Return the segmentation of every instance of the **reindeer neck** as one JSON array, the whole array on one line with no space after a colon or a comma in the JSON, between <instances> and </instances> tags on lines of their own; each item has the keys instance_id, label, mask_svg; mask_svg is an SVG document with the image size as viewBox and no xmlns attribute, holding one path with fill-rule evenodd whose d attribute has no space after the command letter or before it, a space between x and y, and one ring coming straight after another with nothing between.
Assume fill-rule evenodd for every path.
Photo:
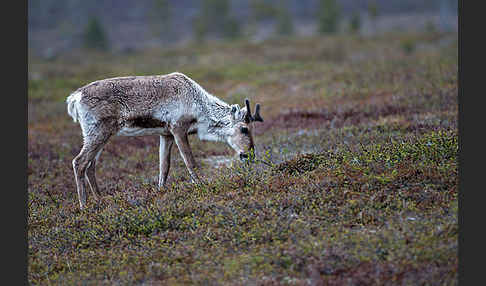
<instances>
[{"instance_id":1,"label":"reindeer neck","mask_svg":"<svg viewBox=\"0 0 486 286\"><path fill-rule=\"evenodd\" d=\"M198 129L198 135L201 140L218 141L224 141L224 128L230 126L231 123L230 118L231 109L230 105L226 103L218 98L206 92L202 92L201 97L202 103L198 121L201 123Z\"/></svg>"}]
</instances>

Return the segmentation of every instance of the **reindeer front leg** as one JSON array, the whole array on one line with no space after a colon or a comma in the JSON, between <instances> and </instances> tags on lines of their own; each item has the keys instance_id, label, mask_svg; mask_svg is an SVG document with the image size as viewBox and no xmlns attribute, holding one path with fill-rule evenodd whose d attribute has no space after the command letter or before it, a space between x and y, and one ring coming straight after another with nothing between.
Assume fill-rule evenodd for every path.
<instances>
[{"instance_id":1,"label":"reindeer front leg","mask_svg":"<svg viewBox=\"0 0 486 286\"><path fill-rule=\"evenodd\" d=\"M186 128L177 128L172 130L173 135L177 146L187 168L190 174L191 178L193 182L198 182L200 181L195 171L196 166L197 166L195 161L188 141L187 132Z\"/></svg>"},{"instance_id":2,"label":"reindeer front leg","mask_svg":"<svg viewBox=\"0 0 486 286\"><path fill-rule=\"evenodd\" d=\"M169 171L170 165L171 148L172 148L174 140L174 136L167 136L162 135L160 136L159 155L159 180L158 184L159 188L163 187L166 183Z\"/></svg>"}]
</instances>

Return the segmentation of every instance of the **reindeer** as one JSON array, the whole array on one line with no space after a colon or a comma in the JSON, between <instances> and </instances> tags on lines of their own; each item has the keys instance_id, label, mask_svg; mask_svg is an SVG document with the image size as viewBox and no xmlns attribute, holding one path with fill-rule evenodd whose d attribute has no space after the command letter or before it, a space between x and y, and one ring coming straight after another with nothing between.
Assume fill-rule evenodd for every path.
<instances>
[{"instance_id":1,"label":"reindeer","mask_svg":"<svg viewBox=\"0 0 486 286\"><path fill-rule=\"evenodd\" d=\"M174 140L193 182L201 182L195 170L196 164L188 140L188 135L197 133L199 140L225 142L234 150L241 160L246 160L254 153L254 143L252 133L252 122L264 122L260 114L260 105L256 103L255 114L251 114L249 99L245 100L246 107L241 108L236 104L230 105L207 92L196 82L184 74L177 72L165 75L116 77L100 80L90 83L78 89L67 97L67 111L75 123L79 122L83 137L83 145L81 151L72 161L80 208L84 208L86 204L85 178L96 201L101 197L95 175L95 166L104 146L112 136L133 136L156 135L160 136L159 155L159 171L158 184L159 188L164 187L167 181L170 165L171 150Z\"/></svg>"}]
</instances>

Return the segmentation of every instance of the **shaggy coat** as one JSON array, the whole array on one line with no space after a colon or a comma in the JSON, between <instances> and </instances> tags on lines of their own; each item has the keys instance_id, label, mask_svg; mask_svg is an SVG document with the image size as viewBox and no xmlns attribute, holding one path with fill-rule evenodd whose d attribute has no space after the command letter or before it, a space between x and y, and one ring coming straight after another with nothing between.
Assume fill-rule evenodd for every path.
<instances>
[{"instance_id":1,"label":"shaggy coat","mask_svg":"<svg viewBox=\"0 0 486 286\"><path fill-rule=\"evenodd\" d=\"M254 148L251 126L253 121L263 121L259 113L260 104L256 104L256 114L251 114L249 103L246 99L246 107L241 108L237 105L230 105L205 91L200 85L182 73L172 73L165 75L117 77L93 82L78 89L67 98L67 111L74 121L80 124L84 141L81 151L73 160L73 165L80 207L84 208L86 201L84 178L90 186L96 200L100 195L95 176L95 165L103 147L111 136L131 136L160 135L159 155L160 159L159 178L159 187L163 187L167 179L170 163L170 150L175 141L193 181L199 180L195 171L196 165L186 135L197 133L200 140L220 141L228 143L242 159L247 158Z\"/></svg>"}]
</instances>

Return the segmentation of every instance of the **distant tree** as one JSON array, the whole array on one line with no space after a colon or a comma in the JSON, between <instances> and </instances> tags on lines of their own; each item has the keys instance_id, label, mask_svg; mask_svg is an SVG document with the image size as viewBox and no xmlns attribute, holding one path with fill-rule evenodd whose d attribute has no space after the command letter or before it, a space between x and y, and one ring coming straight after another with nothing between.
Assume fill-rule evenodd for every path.
<instances>
[{"instance_id":1,"label":"distant tree","mask_svg":"<svg viewBox=\"0 0 486 286\"><path fill-rule=\"evenodd\" d=\"M152 24L156 33L163 37L168 37L171 31L170 21L171 19L171 12L169 2L169 0L154 0L153 5L153 9L150 9L149 15L152 20Z\"/></svg>"},{"instance_id":2,"label":"distant tree","mask_svg":"<svg viewBox=\"0 0 486 286\"><path fill-rule=\"evenodd\" d=\"M261 0L251 0L250 3L250 10L251 8L253 18L257 21L262 21L272 19L276 17L279 11L278 10L273 4L268 2L269 1Z\"/></svg>"},{"instance_id":3,"label":"distant tree","mask_svg":"<svg viewBox=\"0 0 486 286\"><path fill-rule=\"evenodd\" d=\"M104 29L99 21L96 17L92 17L85 28L83 36L85 47L92 49L103 50L108 50L108 41Z\"/></svg>"},{"instance_id":4,"label":"distant tree","mask_svg":"<svg viewBox=\"0 0 486 286\"><path fill-rule=\"evenodd\" d=\"M350 21L350 31L353 33L359 32L359 31L361 28L361 17L359 13L360 12L356 12L352 14Z\"/></svg>"},{"instance_id":5,"label":"distant tree","mask_svg":"<svg viewBox=\"0 0 486 286\"><path fill-rule=\"evenodd\" d=\"M241 36L241 27L239 22L233 17L229 17L227 18L226 18L224 23L222 27L223 35L224 37L229 39L233 39L237 38Z\"/></svg>"},{"instance_id":6,"label":"distant tree","mask_svg":"<svg viewBox=\"0 0 486 286\"><path fill-rule=\"evenodd\" d=\"M203 0L201 6L200 13L194 18L193 25L193 29L196 39L200 40L204 39L210 32L220 33L224 38L235 38L241 35L241 28L236 18L230 16L230 4L228 0Z\"/></svg>"},{"instance_id":7,"label":"distant tree","mask_svg":"<svg viewBox=\"0 0 486 286\"><path fill-rule=\"evenodd\" d=\"M320 0L318 20L318 28L320 33L325 34L332 34L337 32L339 22L340 14L339 8L336 0Z\"/></svg>"},{"instance_id":8,"label":"distant tree","mask_svg":"<svg viewBox=\"0 0 486 286\"><path fill-rule=\"evenodd\" d=\"M378 13L378 6L376 2L377 1L371 1L368 6L368 13L372 21L375 21L379 14Z\"/></svg>"},{"instance_id":9,"label":"distant tree","mask_svg":"<svg viewBox=\"0 0 486 286\"><path fill-rule=\"evenodd\" d=\"M286 1L282 1L281 5L278 11L276 18L276 30L278 34L283 35L289 35L293 33L293 23L291 14L288 9L286 3Z\"/></svg>"},{"instance_id":10,"label":"distant tree","mask_svg":"<svg viewBox=\"0 0 486 286\"><path fill-rule=\"evenodd\" d=\"M201 15L199 15L194 18L192 23L194 36L197 41L203 41L207 35L208 33L208 29L206 21L205 23L206 19Z\"/></svg>"},{"instance_id":11,"label":"distant tree","mask_svg":"<svg viewBox=\"0 0 486 286\"><path fill-rule=\"evenodd\" d=\"M170 17L170 8L169 1L167 0L155 0L154 3L154 7L162 21L167 22L169 22L168 21Z\"/></svg>"},{"instance_id":12,"label":"distant tree","mask_svg":"<svg viewBox=\"0 0 486 286\"><path fill-rule=\"evenodd\" d=\"M430 33L432 34L437 32L437 28L435 24L432 20L428 20L425 24L425 28L426 32Z\"/></svg>"},{"instance_id":13,"label":"distant tree","mask_svg":"<svg viewBox=\"0 0 486 286\"><path fill-rule=\"evenodd\" d=\"M378 4L377 4L376 0L369 2L368 7L368 13L373 27L376 31L377 26L376 21L379 14Z\"/></svg>"}]
</instances>

